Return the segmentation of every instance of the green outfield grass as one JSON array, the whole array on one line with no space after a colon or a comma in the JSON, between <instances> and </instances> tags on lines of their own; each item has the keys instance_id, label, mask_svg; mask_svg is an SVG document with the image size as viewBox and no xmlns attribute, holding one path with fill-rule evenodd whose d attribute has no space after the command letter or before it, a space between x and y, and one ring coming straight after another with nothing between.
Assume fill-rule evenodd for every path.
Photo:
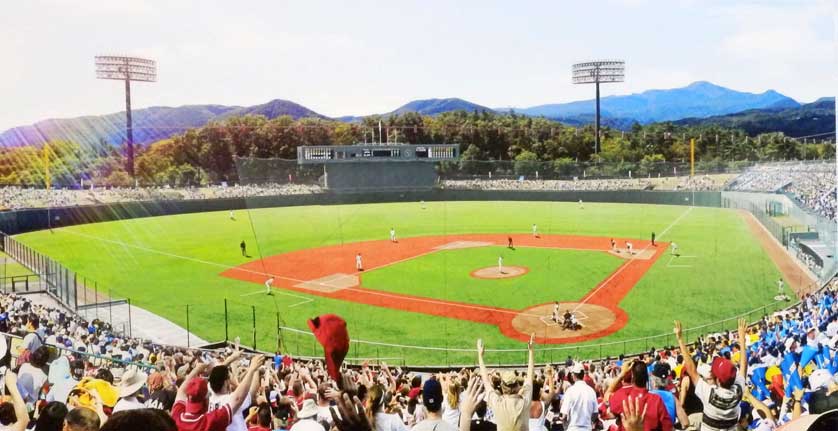
<instances>
[{"instance_id":1,"label":"green outfield grass","mask_svg":"<svg viewBox=\"0 0 838 431\"><path fill-rule=\"evenodd\" d=\"M314 301L299 305L301 295L245 296L261 286L218 276L225 269L264 256L305 248L387 238L389 227L395 226L400 237L470 233L527 233L534 222L542 233L647 238L653 230L662 241L677 241L683 256L673 263L664 255L620 304L631 318L624 329L601 340L539 352L539 360L564 359L568 354L590 356L646 350L650 342L634 338L671 333L672 319L681 318L689 327L712 322L769 303L776 290L772 282L780 275L738 214L730 210L673 206L586 203L584 211L574 203L526 202L428 202L425 211L416 203L292 207L236 211L236 221L229 220L227 211L98 223L19 235L17 239L52 257L112 292L184 326L188 304L190 330L209 340L224 339L224 302L227 298L230 337L238 335L251 344L251 307L255 307L257 348L269 350L275 348L277 315L289 327L307 329L305 319L330 311L346 318L352 339L440 348L472 348L476 337L482 337L490 348L523 348L522 343L506 338L493 326L313 297ZM563 295L576 300L620 260L606 255L601 266L562 265L560 275L540 275L534 271L519 280L542 278L559 281L547 296L535 291L513 296L516 305L543 303ZM459 271L455 266L470 253L483 253L477 249L440 253L364 275L364 283L416 294L420 289L432 297L434 286L408 283L428 258L426 269L439 264L442 272ZM414 364L473 364L474 353L354 344L349 357L388 357ZM299 354L320 354L313 337L284 333L287 351ZM490 362L523 362L523 353L489 353ZM558 265L535 252L525 260L531 268ZM468 293L448 288L440 294L469 299ZM237 244L246 240L252 259L242 257ZM650 343L672 344L671 337L663 337ZM463 259L434 260L462 253ZM601 342L613 343L604 347L591 346ZM495 300L491 296L473 301Z\"/></svg>"},{"instance_id":2,"label":"green outfield grass","mask_svg":"<svg viewBox=\"0 0 838 431\"><path fill-rule=\"evenodd\" d=\"M367 288L450 301L469 303L514 309L522 309L535 304L549 302L554 300L577 301L622 264L623 260L606 252L546 249L519 247L513 250L503 247L481 247L465 249L441 251L367 272L362 275L362 285ZM527 266L531 272L518 277L506 279L477 279L470 276L471 271L490 266L497 266L497 257L503 255L505 266Z\"/></svg>"},{"instance_id":3,"label":"green outfield grass","mask_svg":"<svg viewBox=\"0 0 838 431\"><path fill-rule=\"evenodd\" d=\"M20 264L10 260L10 261L4 264L0 264L0 277L12 277L28 275L32 275L34 273L28 269Z\"/></svg>"}]
</instances>

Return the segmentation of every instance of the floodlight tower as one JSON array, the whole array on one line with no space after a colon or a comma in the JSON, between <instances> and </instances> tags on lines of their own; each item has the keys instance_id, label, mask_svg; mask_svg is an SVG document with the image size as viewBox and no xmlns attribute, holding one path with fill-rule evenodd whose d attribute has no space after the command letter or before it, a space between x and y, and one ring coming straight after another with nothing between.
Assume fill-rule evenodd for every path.
<instances>
[{"instance_id":1,"label":"floodlight tower","mask_svg":"<svg viewBox=\"0 0 838 431\"><path fill-rule=\"evenodd\" d=\"M130 81L151 82L156 82L156 61L148 59L122 56L95 56L95 62L97 79L119 80L124 81L125 89L126 113L126 128L127 154L126 169L129 175L134 179L134 155L130 87Z\"/></svg>"},{"instance_id":2,"label":"floodlight tower","mask_svg":"<svg viewBox=\"0 0 838 431\"><path fill-rule=\"evenodd\" d=\"M596 85L596 107L595 130L595 142L594 153L601 151L600 140L600 83L606 83L623 82L625 74L625 62L622 60L598 60L574 64L572 67L572 78L574 84L590 84L592 83Z\"/></svg>"}]
</instances>

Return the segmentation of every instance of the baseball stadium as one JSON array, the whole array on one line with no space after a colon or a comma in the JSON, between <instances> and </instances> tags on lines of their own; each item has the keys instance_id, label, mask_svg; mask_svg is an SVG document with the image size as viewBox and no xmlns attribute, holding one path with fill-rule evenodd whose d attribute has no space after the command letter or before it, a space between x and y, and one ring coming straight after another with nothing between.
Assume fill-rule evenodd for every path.
<instances>
[{"instance_id":1,"label":"baseball stadium","mask_svg":"<svg viewBox=\"0 0 838 431\"><path fill-rule=\"evenodd\" d=\"M539 6L425 2L391 4L245 1L255 8L190 1L60 2L37 0L3 6L15 18L0 25L8 34L3 103L0 113L0 427L14 431L747 431L837 430L838 426L838 199L835 98L822 90L834 87L833 25L823 20L828 2L597 2ZM807 70L807 80L793 79L794 70ZM468 97L424 98L453 93Z\"/></svg>"},{"instance_id":2,"label":"baseball stadium","mask_svg":"<svg viewBox=\"0 0 838 431\"><path fill-rule=\"evenodd\" d=\"M348 361L383 361L401 365L454 367L474 364L474 334L479 334L489 346L487 361L505 365L524 364L526 351L520 347L534 333L538 362L553 362L570 357L611 357L634 354L674 344L670 323L679 318L690 323L686 333L695 337L731 329L742 315L753 321L789 306L787 300L818 289L822 274L835 272L828 264L816 272L797 261L787 247L821 241L829 235L780 226L781 215L800 210L787 196L720 190L742 178L733 174L699 174L668 179L686 184L669 190L630 190L631 186L652 183L649 176L609 189L609 179L542 179L551 166L527 166L539 179L504 171L504 163L480 163L487 175L463 174L458 145L383 144L299 147L299 160L239 159L237 163L241 185L255 190L299 186L304 194L99 205L43 209L25 215L29 224L7 217L4 225L25 232L5 237L5 252L69 307L110 316L114 305L129 304L167 319L191 334L208 343L238 339L255 350L280 350L296 357L317 357L324 353L305 323L311 317L333 312L345 318L353 340ZM526 190L543 186L557 189L580 184L581 190ZM121 329L129 333L139 330L123 316ZM656 168L677 173L678 166ZM696 168L685 163L682 173Z\"/></svg>"}]
</instances>

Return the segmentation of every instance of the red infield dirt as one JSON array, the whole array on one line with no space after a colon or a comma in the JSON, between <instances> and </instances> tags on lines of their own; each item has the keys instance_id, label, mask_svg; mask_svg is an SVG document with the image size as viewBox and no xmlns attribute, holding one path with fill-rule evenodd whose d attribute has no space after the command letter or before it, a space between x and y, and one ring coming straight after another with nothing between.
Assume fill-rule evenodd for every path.
<instances>
[{"instance_id":1,"label":"red infield dirt","mask_svg":"<svg viewBox=\"0 0 838 431\"><path fill-rule=\"evenodd\" d=\"M257 260L222 272L222 276L261 284L269 277L275 278L274 287L330 298L388 308L495 325L508 337L528 342L530 333L536 333L536 342L543 344L558 344L579 342L598 338L614 333L627 323L629 317L617 305L665 251L670 243L658 242L656 247L644 240L630 239L638 253L628 259L625 250L615 254L626 259L623 264L585 295L581 301L561 303L562 310L570 308L585 317L582 331L564 331L550 319L553 304L537 304L522 310L517 310L378 291L364 288L359 282L355 259L357 253L361 254L363 266L367 271L391 265L444 249L478 247L489 245L506 246L509 236L516 247L537 247L611 252L609 238L580 236L512 234L468 234L456 235L404 238L395 243L386 240L361 242L294 251ZM626 238L614 238L618 244L625 244Z\"/></svg>"}]
</instances>

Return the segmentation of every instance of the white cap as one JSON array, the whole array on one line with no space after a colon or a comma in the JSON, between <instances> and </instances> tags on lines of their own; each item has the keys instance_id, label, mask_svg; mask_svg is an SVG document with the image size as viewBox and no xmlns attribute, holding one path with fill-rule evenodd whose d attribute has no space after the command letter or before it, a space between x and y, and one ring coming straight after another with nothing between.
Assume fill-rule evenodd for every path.
<instances>
[{"instance_id":1,"label":"white cap","mask_svg":"<svg viewBox=\"0 0 838 431\"><path fill-rule=\"evenodd\" d=\"M825 369L816 369L809 377L809 385L811 390L816 390L823 387L827 386L833 378L829 371Z\"/></svg>"},{"instance_id":2,"label":"white cap","mask_svg":"<svg viewBox=\"0 0 838 431\"><path fill-rule=\"evenodd\" d=\"M711 377L712 375L711 366L705 363L701 363L703 364L698 365L697 370L698 374L703 378L706 379Z\"/></svg>"},{"instance_id":3,"label":"white cap","mask_svg":"<svg viewBox=\"0 0 838 431\"><path fill-rule=\"evenodd\" d=\"M584 372L584 367L582 363L581 362L577 362L572 366L571 370L571 374L572 373L576 374Z\"/></svg>"}]
</instances>

